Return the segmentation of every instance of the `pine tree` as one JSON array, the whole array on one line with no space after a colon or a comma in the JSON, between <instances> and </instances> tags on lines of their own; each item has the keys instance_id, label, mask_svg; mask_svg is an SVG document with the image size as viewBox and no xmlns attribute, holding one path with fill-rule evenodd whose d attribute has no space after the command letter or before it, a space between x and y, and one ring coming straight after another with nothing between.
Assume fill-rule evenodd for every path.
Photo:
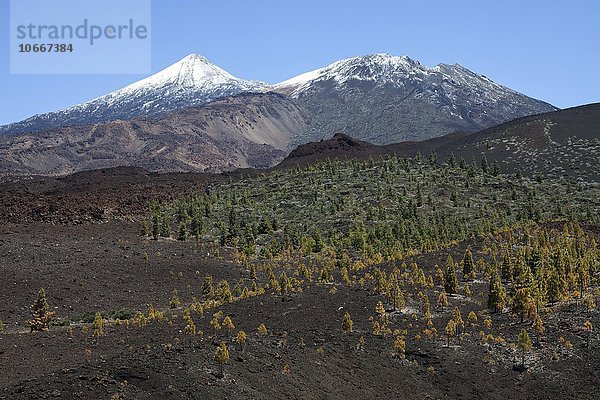
<instances>
[{"instance_id":1,"label":"pine tree","mask_svg":"<svg viewBox=\"0 0 600 400\"><path fill-rule=\"evenodd\" d=\"M396 284L395 286L394 284L393 297L392 295L393 306L395 310L400 310L404 308L406 304L405 299L403 293L398 284Z\"/></svg>"},{"instance_id":2,"label":"pine tree","mask_svg":"<svg viewBox=\"0 0 600 400\"><path fill-rule=\"evenodd\" d=\"M168 216L163 216L163 218L161 218L160 231L160 236L169 238L171 235L171 227Z\"/></svg>"},{"instance_id":3,"label":"pine tree","mask_svg":"<svg viewBox=\"0 0 600 400\"><path fill-rule=\"evenodd\" d=\"M450 319L445 328L445 334L447 337L447 347L449 347L450 339L450 337L455 335L456 333L456 324L453 319Z\"/></svg>"},{"instance_id":4,"label":"pine tree","mask_svg":"<svg viewBox=\"0 0 600 400\"><path fill-rule=\"evenodd\" d=\"M240 350L243 351L243 347L246 341L247 341L247 337L246 333L242 330L240 330L237 335L236 337L236 341L240 347Z\"/></svg>"},{"instance_id":5,"label":"pine tree","mask_svg":"<svg viewBox=\"0 0 600 400\"><path fill-rule=\"evenodd\" d=\"M498 275L494 274L490 279L488 299L488 306L492 311L501 313L504 308L506 304L506 291Z\"/></svg>"},{"instance_id":6,"label":"pine tree","mask_svg":"<svg viewBox=\"0 0 600 400\"><path fill-rule=\"evenodd\" d=\"M455 322L457 334L460 335L464 329L465 325L459 308L457 306L453 309L452 314L452 320Z\"/></svg>"},{"instance_id":7,"label":"pine tree","mask_svg":"<svg viewBox=\"0 0 600 400\"><path fill-rule=\"evenodd\" d=\"M325 247L325 243L324 242L323 237L319 229L316 229L313 234L313 238L314 242L313 251L314 253L318 253Z\"/></svg>"},{"instance_id":8,"label":"pine tree","mask_svg":"<svg viewBox=\"0 0 600 400\"><path fill-rule=\"evenodd\" d=\"M476 313L473 311L471 311L468 315L467 319L468 323L472 326L476 325L475 324L478 320Z\"/></svg>"},{"instance_id":9,"label":"pine tree","mask_svg":"<svg viewBox=\"0 0 600 400\"><path fill-rule=\"evenodd\" d=\"M178 235L178 240L181 241L186 241L187 239L188 230L187 225L185 221L183 221L179 224Z\"/></svg>"},{"instance_id":10,"label":"pine tree","mask_svg":"<svg viewBox=\"0 0 600 400\"><path fill-rule=\"evenodd\" d=\"M154 214L152 218L152 236L154 240L158 240L159 239L160 231L160 220L158 215Z\"/></svg>"},{"instance_id":11,"label":"pine tree","mask_svg":"<svg viewBox=\"0 0 600 400\"><path fill-rule=\"evenodd\" d=\"M499 164L497 160L494 160L493 164L492 162L491 173L493 176L497 176L501 173L501 169Z\"/></svg>"},{"instance_id":12,"label":"pine tree","mask_svg":"<svg viewBox=\"0 0 600 400\"><path fill-rule=\"evenodd\" d=\"M539 336L543 335L545 331L545 328L542 320L538 313L537 314L534 321L533 326L534 330L538 333Z\"/></svg>"},{"instance_id":13,"label":"pine tree","mask_svg":"<svg viewBox=\"0 0 600 400\"><path fill-rule=\"evenodd\" d=\"M214 329L215 337L217 337L218 333L221 329L221 325L220 324L217 316L215 315L214 315L210 322L210 324L213 328Z\"/></svg>"},{"instance_id":14,"label":"pine tree","mask_svg":"<svg viewBox=\"0 0 600 400\"><path fill-rule=\"evenodd\" d=\"M436 264L434 268L435 269L435 273L436 279L438 284L442 286L444 285L444 273L440 267Z\"/></svg>"},{"instance_id":15,"label":"pine tree","mask_svg":"<svg viewBox=\"0 0 600 400\"><path fill-rule=\"evenodd\" d=\"M489 331L492 327L492 321L489 317L485 319L483 323L487 330Z\"/></svg>"},{"instance_id":16,"label":"pine tree","mask_svg":"<svg viewBox=\"0 0 600 400\"><path fill-rule=\"evenodd\" d=\"M444 311L444 307L448 306L448 299L445 291L441 291L439 296L438 298L438 302L437 302L440 307L442 312Z\"/></svg>"},{"instance_id":17,"label":"pine tree","mask_svg":"<svg viewBox=\"0 0 600 400\"><path fill-rule=\"evenodd\" d=\"M386 312L384 307L381 301L378 301L378 302L375 309L376 314L379 315L380 319L383 319L385 315Z\"/></svg>"},{"instance_id":18,"label":"pine tree","mask_svg":"<svg viewBox=\"0 0 600 400\"><path fill-rule=\"evenodd\" d=\"M142 237L146 237L151 235L151 229L150 225L147 220L143 220L140 225L140 234Z\"/></svg>"},{"instance_id":19,"label":"pine tree","mask_svg":"<svg viewBox=\"0 0 600 400\"><path fill-rule=\"evenodd\" d=\"M214 354L214 360L219 364L220 368L220 372L219 377L222 378L224 377L224 366L229 360L229 353L226 345L225 342L221 341L219 346L216 350Z\"/></svg>"},{"instance_id":20,"label":"pine tree","mask_svg":"<svg viewBox=\"0 0 600 400\"><path fill-rule=\"evenodd\" d=\"M512 312L515 314L520 316L520 322L523 323L525 314L530 306L531 299L529 294L529 290L526 288L519 288L516 292L512 300Z\"/></svg>"},{"instance_id":21,"label":"pine tree","mask_svg":"<svg viewBox=\"0 0 600 400\"><path fill-rule=\"evenodd\" d=\"M455 265L450 254L447 259L444 286L446 293L450 294L454 294L458 293L458 280Z\"/></svg>"},{"instance_id":22,"label":"pine tree","mask_svg":"<svg viewBox=\"0 0 600 400\"><path fill-rule=\"evenodd\" d=\"M261 323L258 328L257 331L260 336L264 336L267 335L267 329L263 322Z\"/></svg>"},{"instance_id":23,"label":"pine tree","mask_svg":"<svg viewBox=\"0 0 600 400\"><path fill-rule=\"evenodd\" d=\"M472 296L472 292L469 284L465 284L463 288L463 292L466 297L470 297Z\"/></svg>"},{"instance_id":24,"label":"pine tree","mask_svg":"<svg viewBox=\"0 0 600 400\"><path fill-rule=\"evenodd\" d=\"M41 288L38 292L38 296L31 308L32 319L28 322L31 332L42 331L47 331L51 320L54 316L54 313L49 311L49 306L46 298L46 294L44 288Z\"/></svg>"},{"instance_id":25,"label":"pine tree","mask_svg":"<svg viewBox=\"0 0 600 400\"><path fill-rule=\"evenodd\" d=\"M416 208L421 208L423 205L423 196L420 185L418 185L417 190Z\"/></svg>"},{"instance_id":26,"label":"pine tree","mask_svg":"<svg viewBox=\"0 0 600 400\"><path fill-rule=\"evenodd\" d=\"M526 329L522 329L518 336L518 342L517 347L521 350L522 358L522 366L525 367L525 353L530 351L532 347L531 339L530 338L528 333Z\"/></svg>"},{"instance_id":27,"label":"pine tree","mask_svg":"<svg viewBox=\"0 0 600 400\"><path fill-rule=\"evenodd\" d=\"M376 286L377 293L382 294L385 290L383 289L387 286L386 283L386 277L385 272L382 271L381 268L376 268L374 273L375 277L375 281L377 284L377 288Z\"/></svg>"},{"instance_id":28,"label":"pine tree","mask_svg":"<svg viewBox=\"0 0 600 400\"><path fill-rule=\"evenodd\" d=\"M418 293L423 295L419 296L421 297L421 310L425 316L426 316L431 314L430 309L430 305L429 296L426 294L421 294L423 293L421 292Z\"/></svg>"},{"instance_id":29,"label":"pine tree","mask_svg":"<svg viewBox=\"0 0 600 400\"><path fill-rule=\"evenodd\" d=\"M590 284L591 280L590 274L585 261L581 260L577 265L577 281L579 289L580 297L587 291Z\"/></svg>"},{"instance_id":30,"label":"pine tree","mask_svg":"<svg viewBox=\"0 0 600 400\"><path fill-rule=\"evenodd\" d=\"M346 267L342 267L342 268L340 271L340 276L343 282L348 286L352 286L352 282L349 276L348 270Z\"/></svg>"},{"instance_id":31,"label":"pine tree","mask_svg":"<svg viewBox=\"0 0 600 400\"><path fill-rule=\"evenodd\" d=\"M93 327L93 336L95 337L99 337L104 335L104 321L100 312L96 312L95 317L95 318L92 325Z\"/></svg>"},{"instance_id":32,"label":"pine tree","mask_svg":"<svg viewBox=\"0 0 600 400\"><path fill-rule=\"evenodd\" d=\"M547 288L547 293L548 299L550 303L555 303L558 301L562 300L563 296L563 292L562 288L564 285L564 281L562 285L560 280L559 274L556 270L552 270L549 277Z\"/></svg>"},{"instance_id":33,"label":"pine tree","mask_svg":"<svg viewBox=\"0 0 600 400\"><path fill-rule=\"evenodd\" d=\"M228 335L231 335L231 333L235 327L230 316L226 316L223 321L221 326L228 330L227 331Z\"/></svg>"},{"instance_id":34,"label":"pine tree","mask_svg":"<svg viewBox=\"0 0 600 400\"><path fill-rule=\"evenodd\" d=\"M352 332L353 330L353 322L349 313L346 311L343 317L342 330L342 332Z\"/></svg>"},{"instance_id":35,"label":"pine tree","mask_svg":"<svg viewBox=\"0 0 600 400\"><path fill-rule=\"evenodd\" d=\"M473 260L472 253L470 249L467 249L464 256L463 263L463 275L465 279L470 280L474 279L475 277L475 265Z\"/></svg>"},{"instance_id":36,"label":"pine tree","mask_svg":"<svg viewBox=\"0 0 600 400\"><path fill-rule=\"evenodd\" d=\"M503 257L501 268L502 279L506 282L508 282L512 281L513 273L513 269L512 262L510 256L507 251Z\"/></svg>"},{"instance_id":37,"label":"pine tree","mask_svg":"<svg viewBox=\"0 0 600 400\"><path fill-rule=\"evenodd\" d=\"M188 335L195 335L196 333L196 326L191 316L190 311L187 307L183 312L183 319L186 323L186 325L184 328L184 333Z\"/></svg>"},{"instance_id":38,"label":"pine tree","mask_svg":"<svg viewBox=\"0 0 600 400\"><path fill-rule=\"evenodd\" d=\"M215 298L222 301L226 303L231 303L233 300L233 296L230 289L229 282L226 280L220 280L217 285L217 287L214 294Z\"/></svg>"},{"instance_id":39,"label":"pine tree","mask_svg":"<svg viewBox=\"0 0 600 400\"><path fill-rule=\"evenodd\" d=\"M196 243L197 244L199 243L203 228L203 224L204 224L202 216L198 213L196 214L195 214L190 223L189 230L191 234L195 237Z\"/></svg>"},{"instance_id":40,"label":"pine tree","mask_svg":"<svg viewBox=\"0 0 600 400\"><path fill-rule=\"evenodd\" d=\"M459 207L458 194L456 190L453 190L450 196L450 200L452 201L453 207Z\"/></svg>"},{"instance_id":41,"label":"pine tree","mask_svg":"<svg viewBox=\"0 0 600 400\"><path fill-rule=\"evenodd\" d=\"M204 278L202 288L202 295L205 300L212 299L214 295L214 291L213 284L212 276L208 275L207 274Z\"/></svg>"},{"instance_id":42,"label":"pine tree","mask_svg":"<svg viewBox=\"0 0 600 400\"><path fill-rule=\"evenodd\" d=\"M376 319L373 323L373 334L377 336L379 336L381 333L381 326L377 320Z\"/></svg>"},{"instance_id":43,"label":"pine tree","mask_svg":"<svg viewBox=\"0 0 600 400\"><path fill-rule=\"evenodd\" d=\"M177 308L181 307L181 301L179 297L177 289L173 289L171 301L170 299L170 308Z\"/></svg>"},{"instance_id":44,"label":"pine tree","mask_svg":"<svg viewBox=\"0 0 600 400\"><path fill-rule=\"evenodd\" d=\"M456 165L456 158L453 152L452 151L448 159L448 165L452 168L454 168Z\"/></svg>"},{"instance_id":45,"label":"pine tree","mask_svg":"<svg viewBox=\"0 0 600 400\"><path fill-rule=\"evenodd\" d=\"M587 320L586 320L583 325L583 331L585 332L586 338L586 347L589 347L590 338L593 327L591 321Z\"/></svg>"},{"instance_id":46,"label":"pine tree","mask_svg":"<svg viewBox=\"0 0 600 400\"><path fill-rule=\"evenodd\" d=\"M364 351L365 343L364 335L361 335L358 340L356 347L357 351Z\"/></svg>"},{"instance_id":47,"label":"pine tree","mask_svg":"<svg viewBox=\"0 0 600 400\"><path fill-rule=\"evenodd\" d=\"M486 155L484 154L481 160L481 168L483 173L486 174L488 173L489 167L488 161Z\"/></svg>"},{"instance_id":48,"label":"pine tree","mask_svg":"<svg viewBox=\"0 0 600 400\"><path fill-rule=\"evenodd\" d=\"M402 359L405 358L406 344L404 337L400 335L397 335L393 345L393 350L394 356Z\"/></svg>"}]
</instances>

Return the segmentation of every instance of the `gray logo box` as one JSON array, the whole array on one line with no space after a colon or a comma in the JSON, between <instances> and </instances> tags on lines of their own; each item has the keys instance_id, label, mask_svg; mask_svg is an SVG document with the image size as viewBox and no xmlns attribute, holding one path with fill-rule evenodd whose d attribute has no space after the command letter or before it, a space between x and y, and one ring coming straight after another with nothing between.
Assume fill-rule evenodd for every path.
<instances>
[{"instance_id":1,"label":"gray logo box","mask_svg":"<svg viewBox=\"0 0 600 400\"><path fill-rule=\"evenodd\" d=\"M10 0L10 74L146 74L151 72L151 0Z\"/></svg>"}]
</instances>

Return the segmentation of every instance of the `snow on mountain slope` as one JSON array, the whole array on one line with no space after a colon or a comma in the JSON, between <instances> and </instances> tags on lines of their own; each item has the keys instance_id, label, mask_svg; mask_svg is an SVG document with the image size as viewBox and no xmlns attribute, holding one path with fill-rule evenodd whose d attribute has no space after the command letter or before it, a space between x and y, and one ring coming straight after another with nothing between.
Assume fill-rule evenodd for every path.
<instances>
[{"instance_id":1,"label":"snow on mountain slope","mask_svg":"<svg viewBox=\"0 0 600 400\"><path fill-rule=\"evenodd\" d=\"M482 94L496 98L504 94L520 94L515 91L494 82L482 75L477 74L458 64L451 65L443 64L430 68L406 56L394 56L384 53L351 58L338 61L319 69L302 74L274 85L275 90L288 93L292 97L297 98L310 91L310 87L321 82L331 81L340 86L355 81L372 82L378 85L386 85L403 86L407 80L417 81L431 87L441 86L451 94L451 88L458 86L480 89Z\"/></svg>"},{"instance_id":2,"label":"snow on mountain slope","mask_svg":"<svg viewBox=\"0 0 600 400\"><path fill-rule=\"evenodd\" d=\"M336 132L344 132L356 138L379 144L398 142L404 140L421 140L443 135L457 130L476 131L519 117L557 110L552 105L529 97L496 83L457 64L452 65L442 64L430 68L406 56L392 56L388 54L375 54L341 60L319 69L302 74L273 86L275 91L290 96L307 109L311 119L309 128L292 141L291 146L327 137Z\"/></svg>"},{"instance_id":3,"label":"snow on mountain slope","mask_svg":"<svg viewBox=\"0 0 600 400\"><path fill-rule=\"evenodd\" d=\"M42 130L63 126L88 124L120 119L130 119L138 116L153 117L182 108L201 105L218 98L234 95L244 92L263 92L267 86L263 82L245 80L235 77L200 55L191 54L178 62L151 76L116 91L68 109L35 116L20 122L0 127L0 135Z\"/></svg>"},{"instance_id":4,"label":"snow on mountain slope","mask_svg":"<svg viewBox=\"0 0 600 400\"><path fill-rule=\"evenodd\" d=\"M196 104L205 103L207 100L248 91L262 91L266 84L255 81L249 81L237 78L214 64L207 59L197 54L191 54L178 62L147 78L134 83L122 89L82 105L84 107L91 103L99 103L115 104L131 96L140 98L155 97L157 93L163 93L170 97L185 96L187 100ZM148 102L143 105L148 108ZM169 108L166 104L163 108Z\"/></svg>"},{"instance_id":5,"label":"snow on mountain slope","mask_svg":"<svg viewBox=\"0 0 600 400\"><path fill-rule=\"evenodd\" d=\"M314 83L332 80L341 85L351 80L364 81L375 81L379 84L394 83L408 78L417 73L428 73L428 69L417 62L405 56L393 56L383 53L366 56L356 57L337 61L325 67L308 72L279 83L273 86L278 91L287 92L293 97L299 97Z\"/></svg>"}]
</instances>

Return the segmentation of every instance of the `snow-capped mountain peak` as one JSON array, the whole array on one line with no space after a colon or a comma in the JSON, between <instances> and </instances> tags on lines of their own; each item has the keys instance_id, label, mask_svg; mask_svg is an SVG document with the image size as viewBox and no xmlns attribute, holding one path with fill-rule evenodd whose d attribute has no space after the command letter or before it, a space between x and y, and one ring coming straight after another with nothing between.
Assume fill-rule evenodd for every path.
<instances>
[{"instance_id":1,"label":"snow-capped mountain peak","mask_svg":"<svg viewBox=\"0 0 600 400\"><path fill-rule=\"evenodd\" d=\"M182 87L201 87L212 86L236 82L243 85L246 82L251 82L233 76L204 57L197 54L191 54L153 75L140 81L134 83L122 89L123 91L130 90L135 90L141 88L149 88L168 85L176 85Z\"/></svg>"},{"instance_id":2,"label":"snow-capped mountain peak","mask_svg":"<svg viewBox=\"0 0 600 400\"><path fill-rule=\"evenodd\" d=\"M141 106L141 110L148 116L148 106L157 106L156 113L171 111L177 108L170 108L168 102L180 103L178 97L183 97L190 102L189 106L197 106L217 98L236 94L247 91L263 91L266 86L263 82L245 80L234 76L216 65L204 57L197 54L191 54L149 77L136 82L121 89L81 105L84 107L91 103L104 102L115 104L124 100L128 102L132 96L141 98L150 97ZM160 98L155 94L167 95L166 101L162 101L160 105L153 103Z\"/></svg>"},{"instance_id":3,"label":"snow-capped mountain peak","mask_svg":"<svg viewBox=\"0 0 600 400\"><path fill-rule=\"evenodd\" d=\"M288 93L293 97L297 97L315 82L322 81L333 80L339 85L351 80L374 81L381 83L385 83L398 77L399 73L403 79L413 74L426 72L427 68L423 66L418 62L406 56L395 56L385 53L377 53L369 55L349 58L334 62L325 67L301 74L292 78L274 85L275 90Z\"/></svg>"},{"instance_id":4,"label":"snow-capped mountain peak","mask_svg":"<svg viewBox=\"0 0 600 400\"><path fill-rule=\"evenodd\" d=\"M119 119L131 119L138 116L155 117L165 113L187 107L199 106L215 99L245 92L265 92L268 87L265 83L238 78L219 67L204 57L197 54L190 54L179 61L146 78L113 92L64 110L34 116L21 122L0 127L0 133L15 133L46 129L69 125L95 123Z\"/></svg>"},{"instance_id":5,"label":"snow-capped mountain peak","mask_svg":"<svg viewBox=\"0 0 600 400\"><path fill-rule=\"evenodd\" d=\"M478 87L482 92L493 91L491 92L517 93L510 89L498 84L483 76L475 73L458 64L439 64L433 67L428 67L407 56L395 56L385 53L380 53L363 56L355 57L337 61L327 66L297 76L274 85L274 89L297 98L308 92L316 84L328 81L338 86L342 86L351 81L372 82L379 86L388 85L400 87L409 84L417 84L426 90L433 87L448 87L456 85L472 88Z\"/></svg>"}]
</instances>

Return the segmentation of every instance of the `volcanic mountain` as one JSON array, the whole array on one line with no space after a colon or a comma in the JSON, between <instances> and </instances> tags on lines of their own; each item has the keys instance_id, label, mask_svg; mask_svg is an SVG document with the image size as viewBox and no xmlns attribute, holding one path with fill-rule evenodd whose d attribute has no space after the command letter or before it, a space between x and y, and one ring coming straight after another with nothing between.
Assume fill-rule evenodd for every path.
<instances>
[{"instance_id":1,"label":"volcanic mountain","mask_svg":"<svg viewBox=\"0 0 600 400\"><path fill-rule=\"evenodd\" d=\"M34 116L22 121L0 127L0 134L11 134L44 130L73 125L86 125L115 120L128 120L138 117L154 117L166 114L168 112L201 105L215 99L234 95L244 92L263 92L265 87L264 83L237 78L200 55L191 54L176 63L153 75L116 91L79 105L60 111Z\"/></svg>"},{"instance_id":2,"label":"volcanic mountain","mask_svg":"<svg viewBox=\"0 0 600 400\"><path fill-rule=\"evenodd\" d=\"M306 108L310 117L306 130L293 139L291 146L328 137L335 132L344 132L356 138L378 144L385 144L409 140L422 140L458 131L478 131L519 117L557 110L553 105L529 97L494 82L457 64L452 65L442 64L429 68L408 57L383 54L376 54L342 60L275 85L274 89L289 96Z\"/></svg>"}]
</instances>

